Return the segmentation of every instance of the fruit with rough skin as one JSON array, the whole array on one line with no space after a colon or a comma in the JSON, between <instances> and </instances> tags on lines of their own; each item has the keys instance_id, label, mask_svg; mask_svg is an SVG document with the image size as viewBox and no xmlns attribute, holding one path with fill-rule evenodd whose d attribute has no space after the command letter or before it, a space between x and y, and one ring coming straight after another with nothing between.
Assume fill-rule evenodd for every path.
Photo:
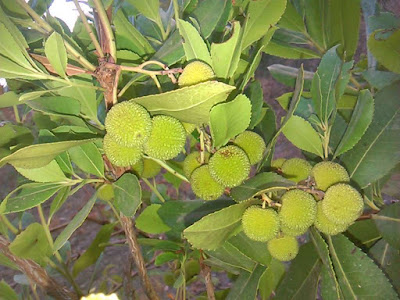
<instances>
[{"instance_id":1,"label":"fruit with rough skin","mask_svg":"<svg viewBox=\"0 0 400 300\"><path fill-rule=\"evenodd\" d=\"M247 155L242 149L238 147L233 145L229 145L221 148L210 158L209 163L211 176L221 184L227 187L234 187L239 185L248 177L250 170L250 163Z\"/></svg>"},{"instance_id":2,"label":"fruit with rough skin","mask_svg":"<svg viewBox=\"0 0 400 300\"><path fill-rule=\"evenodd\" d=\"M193 61L186 66L181 74L178 79L178 85L181 87L189 86L214 79L215 75L211 67L205 63L204 63L200 61Z\"/></svg>"},{"instance_id":3,"label":"fruit with rough skin","mask_svg":"<svg viewBox=\"0 0 400 300\"><path fill-rule=\"evenodd\" d=\"M280 224L278 214L272 208L265 209L255 205L246 209L242 217L242 224L244 233L251 239L256 241L265 242L276 237L279 230Z\"/></svg>"},{"instance_id":4,"label":"fruit with rough skin","mask_svg":"<svg viewBox=\"0 0 400 300\"><path fill-rule=\"evenodd\" d=\"M194 170L202 165L200 162L201 158L200 156L201 156L200 152L191 152L185 159L183 163L183 171L186 177L189 179ZM208 152L204 152L204 163L208 163L208 162L210 155Z\"/></svg>"},{"instance_id":5,"label":"fruit with rough skin","mask_svg":"<svg viewBox=\"0 0 400 300\"><path fill-rule=\"evenodd\" d=\"M328 219L333 222L339 224L349 224L356 220L362 213L364 204L363 199L360 193L354 188L348 184L342 183L338 183L328 188L322 201L322 208L323 212Z\"/></svg>"},{"instance_id":6,"label":"fruit with rough skin","mask_svg":"<svg viewBox=\"0 0 400 300\"><path fill-rule=\"evenodd\" d=\"M161 171L161 167L158 163L153 160L144 158L143 161L143 170L141 176L141 177L146 178L152 178L159 174Z\"/></svg>"},{"instance_id":7,"label":"fruit with rough skin","mask_svg":"<svg viewBox=\"0 0 400 300\"><path fill-rule=\"evenodd\" d=\"M304 191L298 189L294 189L287 192L283 195L281 200L282 204L279 214L280 219L282 226L288 227L293 233L299 232L295 235L301 235L305 231L314 223L316 216L316 203L314 197L310 194Z\"/></svg>"},{"instance_id":8,"label":"fruit with rough skin","mask_svg":"<svg viewBox=\"0 0 400 300\"><path fill-rule=\"evenodd\" d=\"M119 167L128 167L136 164L142 157L142 147L129 147L123 146L119 144L115 141L113 137L106 133L103 140L103 148L106 155L112 164Z\"/></svg>"},{"instance_id":9,"label":"fruit with rough skin","mask_svg":"<svg viewBox=\"0 0 400 300\"><path fill-rule=\"evenodd\" d=\"M282 172L285 178L286 178L297 183L303 180L307 179L310 174L312 167L310 163L303 159L297 158L293 158L287 160L282 164L281 169Z\"/></svg>"},{"instance_id":10,"label":"fruit with rough skin","mask_svg":"<svg viewBox=\"0 0 400 300\"><path fill-rule=\"evenodd\" d=\"M143 164L143 159L140 159L137 163L131 166L131 168L133 172L136 176L141 177L141 175L143 171L144 163Z\"/></svg>"},{"instance_id":11,"label":"fruit with rough skin","mask_svg":"<svg viewBox=\"0 0 400 300\"><path fill-rule=\"evenodd\" d=\"M283 237L278 237L268 241L267 246L268 250L272 257L280 261L289 261L293 259L297 256L299 250L299 246L296 238L292 236L281 236Z\"/></svg>"},{"instance_id":12,"label":"fruit with rough skin","mask_svg":"<svg viewBox=\"0 0 400 300\"><path fill-rule=\"evenodd\" d=\"M264 140L261 136L254 132L250 131L245 131L239 135L234 139L234 144L238 146L245 151L249 159L251 165L256 164L262 160L263 154L266 149L266 146Z\"/></svg>"},{"instance_id":13,"label":"fruit with rough skin","mask_svg":"<svg viewBox=\"0 0 400 300\"><path fill-rule=\"evenodd\" d=\"M162 160L167 160L171 159L175 157L180 153L184 146L186 139L186 132L181 122L170 116L161 115L153 117L153 124L150 136L144 147L145 152L150 156Z\"/></svg>"},{"instance_id":14,"label":"fruit with rough skin","mask_svg":"<svg viewBox=\"0 0 400 300\"><path fill-rule=\"evenodd\" d=\"M203 165L194 170L190 178L190 183L193 191L195 195L205 200L214 200L220 197L224 192L224 186L223 186L211 177L208 165Z\"/></svg>"},{"instance_id":15,"label":"fruit with rough skin","mask_svg":"<svg viewBox=\"0 0 400 300\"><path fill-rule=\"evenodd\" d=\"M338 224L333 222L329 219L327 218L322 209L322 206L323 200L317 203L317 212L316 219L314 225L320 232L330 235L335 235L345 231L351 225L349 224Z\"/></svg>"},{"instance_id":16,"label":"fruit with rough skin","mask_svg":"<svg viewBox=\"0 0 400 300\"><path fill-rule=\"evenodd\" d=\"M131 101L126 101L114 105L108 113L105 120L105 127L108 135L112 136L115 141L122 146L131 147L138 147L143 145L149 138L152 126L152 122L149 114L145 108Z\"/></svg>"},{"instance_id":17,"label":"fruit with rough skin","mask_svg":"<svg viewBox=\"0 0 400 300\"><path fill-rule=\"evenodd\" d=\"M104 201L111 201L114 197L114 189L112 184L107 183L105 184L104 184L98 188L97 193L98 198Z\"/></svg>"},{"instance_id":18,"label":"fruit with rough skin","mask_svg":"<svg viewBox=\"0 0 400 300\"><path fill-rule=\"evenodd\" d=\"M299 236L305 234L307 232L308 228L305 228L305 229L301 231L297 229L294 229L294 230L288 227L284 224L281 224L281 228L280 229L283 235L290 236Z\"/></svg>"},{"instance_id":19,"label":"fruit with rough skin","mask_svg":"<svg viewBox=\"0 0 400 300\"><path fill-rule=\"evenodd\" d=\"M274 169L281 169L281 168L283 164L286 160L286 158L280 158L273 160L271 163L271 168Z\"/></svg>"},{"instance_id":20,"label":"fruit with rough skin","mask_svg":"<svg viewBox=\"0 0 400 300\"><path fill-rule=\"evenodd\" d=\"M350 182L350 179L348 173L344 167L337 163L329 161L325 161L317 164L311 169L311 174L314 179L317 188L321 190L325 191L331 186L337 183L346 183Z\"/></svg>"}]
</instances>

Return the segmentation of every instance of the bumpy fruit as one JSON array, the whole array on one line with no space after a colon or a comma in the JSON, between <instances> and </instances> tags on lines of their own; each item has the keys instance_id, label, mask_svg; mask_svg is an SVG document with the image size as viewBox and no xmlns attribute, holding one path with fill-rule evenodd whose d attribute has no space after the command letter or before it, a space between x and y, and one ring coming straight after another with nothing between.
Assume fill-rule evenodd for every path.
<instances>
[{"instance_id":1,"label":"bumpy fruit","mask_svg":"<svg viewBox=\"0 0 400 300\"><path fill-rule=\"evenodd\" d=\"M280 229L283 235L290 236L299 236L305 234L307 232L308 228L305 228L305 229L301 231L297 229L292 229L283 224L281 224L281 228Z\"/></svg>"},{"instance_id":2,"label":"bumpy fruit","mask_svg":"<svg viewBox=\"0 0 400 300\"><path fill-rule=\"evenodd\" d=\"M291 236L283 236L271 240L267 243L267 247L272 257L280 261L289 261L293 259L297 256L299 249L298 243L295 237Z\"/></svg>"},{"instance_id":3,"label":"bumpy fruit","mask_svg":"<svg viewBox=\"0 0 400 300\"><path fill-rule=\"evenodd\" d=\"M143 159L143 170L141 176L141 177L146 178L152 178L159 174L161 170L161 166L156 162L150 159Z\"/></svg>"},{"instance_id":4,"label":"bumpy fruit","mask_svg":"<svg viewBox=\"0 0 400 300\"><path fill-rule=\"evenodd\" d=\"M245 131L237 136L234 141L234 145L235 144L244 150L248 157L251 165L256 164L262 160L263 154L266 149L265 143L262 137L256 133L251 131Z\"/></svg>"},{"instance_id":5,"label":"bumpy fruit","mask_svg":"<svg viewBox=\"0 0 400 300\"><path fill-rule=\"evenodd\" d=\"M136 175L140 177L143 171L144 163L143 164L143 159L140 159L137 163L131 166L132 170L135 174Z\"/></svg>"},{"instance_id":6,"label":"bumpy fruit","mask_svg":"<svg viewBox=\"0 0 400 300\"><path fill-rule=\"evenodd\" d=\"M242 224L244 233L251 239L256 241L265 242L274 238L277 234L279 230L280 225L278 215L273 209L264 209L258 206L250 206L244 213L242 219Z\"/></svg>"},{"instance_id":7,"label":"bumpy fruit","mask_svg":"<svg viewBox=\"0 0 400 300\"><path fill-rule=\"evenodd\" d=\"M99 199L106 201L111 201L114 197L114 190L112 184L103 184L97 191L97 195Z\"/></svg>"},{"instance_id":8,"label":"bumpy fruit","mask_svg":"<svg viewBox=\"0 0 400 300\"><path fill-rule=\"evenodd\" d=\"M279 213L280 220L283 226L285 226L292 230L293 233L297 232L299 233L295 235L301 235L306 230L314 223L316 216L316 203L314 197L308 193L301 190L296 189L286 192L282 197L282 204L281 209Z\"/></svg>"},{"instance_id":9,"label":"bumpy fruit","mask_svg":"<svg viewBox=\"0 0 400 300\"><path fill-rule=\"evenodd\" d=\"M180 121L172 117L163 115L153 117L153 124L150 137L144 147L145 152L152 157L163 160L168 160L173 158L177 156L181 151L184 146L186 139L186 132L183 126Z\"/></svg>"},{"instance_id":10,"label":"bumpy fruit","mask_svg":"<svg viewBox=\"0 0 400 300\"><path fill-rule=\"evenodd\" d=\"M190 63L184 68L184 69L178 80L178 84L181 88L182 87L193 85L203 82L211 80L215 77L215 75L211 67L208 65L200 61L195 61Z\"/></svg>"},{"instance_id":11,"label":"bumpy fruit","mask_svg":"<svg viewBox=\"0 0 400 300\"><path fill-rule=\"evenodd\" d=\"M200 159L200 152L192 152L186 157L183 163L183 170L186 177L189 178L195 169L201 166ZM210 155L208 152L204 152L204 162L207 163L209 163L208 162Z\"/></svg>"},{"instance_id":12,"label":"bumpy fruit","mask_svg":"<svg viewBox=\"0 0 400 300\"><path fill-rule=\"evenodd\" d=\"M321 190L325 191L331 186L337 183L346 183L350 181L349 175L344 167L337 163L332 162L328 161L324 161L317 164L312 168L311 174L314 178L317 188Z\"/></svg>"},{"instance_id":13,"label":"bumpy fruit","mask_svg":"<svg viewBox=\"0 0 400 300\"><path fill-rule=\"evenodd\" d=\"M205 200L213 200L218 198L222 195L224 191L224 187L211 177L208 165L204 165L194 170L190 178L191 187L195 195Z\"/></svg>"},{"instance_id":14,"label":"bumpy fruit","mask_svg":"<svg viewBox=\"0 0 400 300\"><path fill-rule=\"evenodd\" d=\"M297 183L303 180L307 179L310 174L312 167L310 163L303 159L297 158L293 158L287 160L282 164L281 169L285 177Z\"/></svg>"},{"instance_id":15,"label":"bumpy fruit","mask_svg":"<svg viewBox=\"0 0 400 300\"><path fill-rule=\"evenodd\" d=\"M330 235L335 235L339 233L344 232L349 226L349 224L337 224L328 219L324 213L323 214L322 205L323 201L319 201L317 204L317 212L316 219L314 225L320 232Z\"/></svg>"},{"instance_id":16,"label":"bumpy fruit","mask_svg":"<svg viewBox=\"0 0 400 300\"><path fill-rule=\"evenodd\" d=\"M244 151L240 148L236 146L230 145L224 147L220 149L210 158L209 163L211 176L216 180L223 185L227 187L234 187L240 184L248 177L250 170L250 163L248 157Z\"/></svg>"},{"instance_id":17,"label":"bumpy fruit","mask_svg":"<svg viewBox=\"0 0 400 300\"><path fill-rule=\"evenodd\" d=\"M126 101L121 103L114 105L108 113L105 120L105 127L107 132L117 143L127 147L142 146L148 139L150 135L152 124L150 116L144 107L130 101Z\"/></svg>"},{"instance_id":18,"label":"bumpy fruit","mask_svg":"<svg viewBox=\"0 0 400 300\"><path fill-rule=\"evenodd\" d=\"M128 167L134 165L141 159L142 155L142 147L129 147L123 146L117 143L113 138L113 137L108 134L106 134L103 141L103 148L106 155L112 164L119 167Z\"/></svg>"},{"instance_id":19,"label":"bumpy fruit","mask_svg":"<svg viewBox=\"0 0 400 300\"><path fill-rule=\"evenodd\" d=\"M279 169L281 168L283 164L286 160L285 158L279 158L277 159L272 161L271 164L271 168L275 169Z\"/></svg>"},{"instance_id":20,"label":"bumpy fruit","mask_svg":"<svg viewBox=\"0 0 400 300\"><path fill-rule=\"evenodd\" d=\"M323 212L328 219L335 223L340 224L349 224L357 219L361 215L363 208L364 203L362 197L358 191L350 185L342 183L338 183L328 188L322 201L322 208Z\"/></svg>"}]
</instances>

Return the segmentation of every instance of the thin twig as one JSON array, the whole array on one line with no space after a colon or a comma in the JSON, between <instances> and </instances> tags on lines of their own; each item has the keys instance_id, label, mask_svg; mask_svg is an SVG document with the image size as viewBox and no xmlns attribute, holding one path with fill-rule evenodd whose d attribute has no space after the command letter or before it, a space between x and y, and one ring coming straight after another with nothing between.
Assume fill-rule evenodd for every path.
<instances>
[{"instance_id":1,"label":"thin twig","mask_svg":"<svg viewBox=\"0 0 400 300\"><path fill-rule=\"evenodd\" d=\"M181 174L176 171L165 162L161 160L149 156L145 156L145 158L150 159L156 162L165 169L172 174L178 178L186 182L190 182L189 181L185 176Z\"/></svg>"},{"instance_id":2,"label":"thin twig","mask_svg":"<svg viewBox=\"0 0 400 300\"><path fill-rule=\"evenodd\" d=\"M107 14L101 1L99 0L93 0L103 29L104 30L107 41L107 42L109 53L113 60L113 62L116 62L117 60L115 39Z\"/></svg>"},{"instance_id":3,"label":"thin twig","mask_svg":"<svg viewBox=\"0 0 400 300\"><path fill-rule=\"evenodd\" d=\"M204 259L202 255L200 257L200 263L201 273L204 278L205 283L207 292L208 299L211 300L216 300L215 295L213 281L212 283L211 269L209 266L204 263Z\"/></svg>"},{"instance_id":4,"label":"thin twig","mask_svg":"<svg viewBox=\"0 0 400 300\"><path fill-rule=\"evenodd\" d=\"M164 197L162 196L156 187L157 186L153 186L153 184L152 184L145 178L141 178L152 191L153 191L160 201L164 203L165 201Z\"/></svg>"}]
</instances>

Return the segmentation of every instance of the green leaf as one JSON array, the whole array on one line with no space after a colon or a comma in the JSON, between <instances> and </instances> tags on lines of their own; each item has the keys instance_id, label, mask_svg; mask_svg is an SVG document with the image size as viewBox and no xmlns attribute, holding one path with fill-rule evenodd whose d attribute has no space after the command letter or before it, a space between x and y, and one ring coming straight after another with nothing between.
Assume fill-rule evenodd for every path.
<instances>
[{"instance_id":1,"label":"green leaf","mask_svg":"<svg viewBox=\"0 0 400 300\"><path fill-rule=\"evenodd\" d=\"M250 1L247 11L248 18L247 23L245 27L242 49L243 50L264 36L267 32L269 28L277 23L283 14L285 10L286 6L286 0L260 0L256 1Z\"/></svg>"},{"instance_id":2,"label":"green leaf","mask_svg":"<svg viewBox=\"0 0 400 300\"><path fill-rule=\"evenodd\" d=\"M54 243L54 244L53 250L54 252L60 249L68 240L75 231L77 229L81 226L89 214L97 198L97 194L94 194L83 207L74 217L68 224L66 228L58 235Z\"/></svg>"},{"instance_id":3,"label":"green leaf","mask_svg":"<svg viewBox=\"0 0 400 300\"><path fill-rule=\"evenodd\" d=\"M285 11L278 23L278 27L288 29L290 30L300 32L305 32L306 30L305 25L303 19L297 11L293 4L292 5L291 1L287 1L287 3Z\"/></svg>"},{"instance_id":4,"label":"green leaf","mask_svg":"<svg viewBox=\"0 0 400 300\"><path fill-rule=\"evenodd\" d=\"M39 264L43 264L46 257L49 257L52 253L51 248L47 239L45 231L42 225L38 223L31 223L22 233L18 234L14 241L9 245L9 250L15 255L19 257L27 259L31 259L39 263Z\"/></svg>"},{"instance_id":5,"label":"green leaf","mask_svg":"<svg viewBox=\"0 0 400 300\"><path fill-rule=\"evenodd\" d=\"M295 185L295 183L291 181L286 179L279 175L273 172L263 172L265 173L260 173L253 177L245 181L242 185L235 187L231 189L231 196L235 201L240 202L247 200L259 194L260 194L276 190L286 190L287 188Z\"/></svg>"},{"instance_id":6,"label":"green leaf","mask_svg":"<svg viewBox=\"0 0 400 300\"><path fill-rule=\"evenodd\" d=\"M99 257L106 247L105 243L106 244L109 240L113 231L115 224L107 224L103 225L90 245L87 249L76 261L72 269L72 275L75 277L81 272L93 264L95 264Z\"/></svg>"},{"instance_id":7,"label":"green leaf","mask_svg":"<svg viewBox=\"0 0 400 300\"><path fill-rule=\"evenodd\" d=\"M263 91L261 85L259 81L252 81L254 82L250 83L248 87L246 88L245 93L250 100L251 102L251 108L252 110L251 115L251 119L250 123L248 127L249 129L253 129L258 123L257 122L259 121L262 114L262 108L264 103L263 96Z\"/></svg>"},{"instance_id":8,"label":"green leaf","mask_svg":"<svg viewBox=\"0 0 400 300\"><path fill-rule=\"evenodd\" d=\"M15 93L16 92L10 91L0 95L0 108L4 108L9 107L15 105L23 104L23 103L19 101L19 96Z\"/></svg>"},{"instance_id":9,"label":"green leaf","mask_svg":"<svg viewBox=\"0 0 400 300\"><path fill-rule=\"evenodd\" d=\"M230 140L247 129L250 123L251 115L251 104L249 99L244 94L239 94L235 99L229 102L216 105L210 110L210 127L214 147L218 148L226 144Z\"/></svg>"},{"instance_id":10,"label":"green leaf","mask_svg":"<svg viewBox=\"0 0 400 300\"><path fill-rule=\"evenodd\" d=\"M172 261L176 259L178 259L178 255L176 253L170 252L166 252L159 254L156 258L154 263L156 266L160 266L170 261Z\"/></svg>"},{"instance_id":11,"label":"green leaf","mask_svg":"<svg viewBox=\"0 0 400 300\"><path fill-rule=\"evenodd\" d=\"M400 93L400 84L393 84L381 90L375 94L375 111L373 119L367 131L353 149L344 154L341 158L352 180L362 188L366 187L369 183L374 182L386 175L400 160L400 139L398 139L400 132L400 103L397 98Z\"/></svg>"},{"instance_id":12,"label":"green leaf","mask_svg":"<svg viewBox=\"0 0 400 300\"><path fill-rule=\"evenodd\" d=\"M298 254L292 262L288 271L282 282L279 286L276 292L276 299L284 299L313 300L317 299L317 293L319 277L322 268L322 264L316 251L312 243L308 243L302 246L301 246Z\"/></svg>"},{"instance_id":13,"label":"green leaf","mask_svg":"<svg viewBox=\"0 0 400 300\"><path fill-rule=\"evenodd\" d=\"M160 94L150 95L133 99L131 100L143 106L152 114L163 114L172 116L184 122L198 124L209 123L210 108L218 103L225 101L234 87L220 82L210 81Z\"/></svg>"},{"instance_id":14,"label":"green leaf","mask_svg":"<svg viewBox=\"0 0 400 300\"><path fill-rule=\"evenodd\" d=\"M27 127L15 125L8 123L0 127L0 147L6 148L14 150L21 149L19 148L32 144L34 139L30 130Z\"/></svg>"},{"instance_id":15,"label":"green leaf","mask_svg":"<svg viewBox=\"0 0 400 300\"><path fill-rule=\"evenodd\" d=\"M373 214L372 217L376 225L384 240L388 242L393 248L400 250L400 238L399 240L400 232L400 203L394 203L387 206L377 214Z\"/></svg>"},{"instance_id":16,"label":"green leaf","mask_svg":"<svg viewBox=\"0 0 400 300\"><path fill-rule=\"evenodd\" d=\"M179 61L185 56L185 52L183 48L183 46L181 42L181 37L178 31L174 31L163 44L154 55L151 60L157 60L162 62L168 65L169 66L174 64Z\"/></svg>"},{"instance_id":17,"label":"green leaf","mask_svg":"<svg viewBox=\"0 0 400 300\"><path fill-rule=\"evenodd\" d=\"M386 68L391 71L396 73L400 73L400 53L399 55L400 47L400 30L393 31L389 37L387 30L378 30L371 34L368 40L368 47L376 59Z\"/></svg>"},{"instance_id":18,"label":"green leaf","mask_svg":"<svg viewBox=\"0 0 400 300\"><path fill-rule=\"evenodd\" d=\"M243 213L251 203L247 202L243 202L222 209L216 212L207 215L189 227L184 230L184 236L195 248L207 250L212 250L216 249L224 243L238 227L240 224Z\"/></svg>"},{"instance_id":19,"label":"green leaf","mask_svg":"<svg viewBox=\"0 0 400 300\"><path fill-rule=\"evenodd\" d=\"M226 296L226 300L231 300L238 299L236 300L247 299L256 299L258 287L260 282L260 280L266 269L266 266L256 265L250 272L242 271L239 276L236 280L227 297Z\"/></svg>"},{"instance_id":20,"label":"green leaf","mask_svg":"<svg viewBox=\"0 0 400 300\"><path fill-rule=\"evenodd\" d=\"M128 217L132 217L142 202L142 193L140 185L138 180L136 176L132 174L126 173L117 180L117 181L113 183L114 191L115 195L115 199L113 203L118 210L123 214Z\"/></svg>"},{"instance_id":21,"label":"green leaf","mask_svg":"<svg viewBox=\"0 0 400 300\"><path fill-rule=\"evenodd\" d=\"M139 0L128 0L128 2L134 6L140 13L156 23L162 25L160 16L159 11L159 4L160 6L159 0L149 0L145 1Z\"/></svg>"},{"instance_id":22,"label":"green leaf","mask_svg":"<svg viewBox=\"0 0 400 300\"><path fill-rule=\"evenodd\" d=\"M400 80L400 75L390 72L374 70L369 70L362 72L362 75L367 82L373 87L379 89L381 89L395 82Z\"/></svg>"},{"instance_id":23,"label":"green leaf","mask_svg":"<svg viewBox=\"0 0 400 300\"><path fill-rule=\"evenodd\" d=\"M71 191L71 187L69 186L68 186L60 189L60 190L54 198L51 204L48 218L51 219L55 213L59 210L65 201L69 196L69 192Z\"/></svg>"},{"instance_id":24,"label":"green leaf","mask_svg":"<svg viewBox=\"0 0 400 300\"><path fill-rule=\"evenodd\" d=\"M7 58L0 55L0 65L2 66L0 70L0 76L9 79L17 79L38 80L47 79L48 75L40 73L34 69L30 68L23 67L12 61Z\"/></svg>"},{"instance_id":25,"label":"green leaf","mask_svg":"<svg viewBox=\"0 0 400 300\"><path fill-rule=\"evenodd\" d=\"M268 54L288 59L309 59L318 58L321 56L320 55L311 50L304 48L299 47L295 47L291 44L278 41L274 40L276 41L271 41L264 49L263 51Z\"/></svg>"},{"instance_id":26,"label":"green leaf","mask_svg":"<svg viewBox=\"0 0 400 300\"><path fill-rule=\"evenodd\" d=\"M211 46L211 55L213 66L215 73L218 78L223 78L227 79L233 76L238 66L240 58L241 38L241 27L239 22L233 22L232 36L228 40L220 44L214 43Z\"/></svg>"},{"instance_id":27,"label":"green leaf","mask_svg":"<svg viewBox=\"0 0 400 300\"><path fill-rule=\"evenodd\" d=\"M370 258L346 238L341 234L332 237L328 236L329 249L340 287L343 293L344 299L363 299L367 298L376 299L397 299L397 296L388 280L380 269L374 263Z\"/></svg>"},{"instance_id":28,"label":"green leaf","mask_svg":"<svg viewBox=\"0 0 400 300\"><path fill-rule=\"evenodd\" d=\"M23 211L39 205L47 200L63 187L63 185L59 183L29 183L22 185L8 195L3 201L0 206L0 212L5 214L15 212ZM21 190L16 196L12 197L12 195Z\"/></svg>"},{"instance_id":29,"label":"green leaf","mask_svg":"<svg viewBox=\"0 0 400 300\"><path fill-rule=\"evenodd\" d=\"M104 177L104 163L101 154L94 142L89 143L69 149L68 152L73 163L74 163L83 171L95 175L99 177Z\"/></svg>"},{"instance_id":30,"label":"green leaf","mask_svg":"<svg viewBox=\"0 0 400 300\"><path fill-rule=\"evenodd\" d=\"M29 101L26 104L33 109L47 114L56 115L70 115L79 116L80 112L80 104L78 100L72 98L61 96L55 96L53 97L41 97L35 100Z\"/></svg>"},{"instance_id":31,"label":"green leaf","mask_svg":"<svg viewBox=\"0 0 400 300\"><path fill-rule=\"evenodd\" d=\"M3 280L0 283L0 293L1 299L6 300L18 300L18 297L15 291Z\"/></svg>"},{"instance_id":32,"label":"green leaf","mask_svg":"<svg viewBox=\"0 0 400 300\"><path fill-rule=\"evenodd\" d=\"M271 295L275 290L279 284L283 277L285 273L285 267L283 263L275 259L272 259L270 264L269 264L267 269L264 273L260 280L259 286L259 290L260 296L262 300L269 300Z\"/></svg>"},{"instance_id":33,"label":"green leaf","mask_svg":"<svg viewBox=\"0 0 400 300\"><path fill-rule=\"evenodd\" d=\"M136 227L141 230L147 233L154 234L160 234L169 231L171 228L165 224L158 214L158 210L163 206L159 204L153 204L147 207L146 207L136 220Z\"/></svg>"},{"instance_id":34,"label":"green leaf","mask_svg":"<svg viewBox=\"0 0 400 300\"><path fill-rule=\"evenodd\" d=\"M5 157L0 160L0 166L2 166L6 163L11 163L14 167L25 168L38 168L46 165L49 163L58 155L72 147L82 145L95 140L96 139L85 139L83 140L75 140L41 144L37 144L25 147Z\"/></svg>"},{"instance_id":35,"label":"green leaf","mask_svg":"<svg viewBox=\"0 0 400 300\"><path fill-rule=\"evenodd\" d=\"M360 247L364 248L368 248L375 244L381 237L380 233L377 228L374 221L371 219L364 220L358 221L353 224L347 229L346 234L354 243Z\"/></svg>"},{"instance_id":36,"label":"green leaf","mask_svg":"<svg viewBox=\"0 0 400 300\"><path fill-rule=\"evenodd\" d=\"M323 158L322 142L318 134L309 122L298 116L292 116L287 122L285 126L282 131L288 140L297 147L303 150L310 152L319 156Z\"/></svg>"},{"instance_id":37,"label":"green leaf","mask_svg":"<svg viewBox=\"0 0 400 300\"><path fill-rule=\"evenodd\" d=\"M55 182L66 181L68 180L58 164L54 159L50 163L42 167L38 168L28 169L20 168L16 167L15 169L23 176L32 181L41 182Z\"/></svg>"},{"instance_id":38,"label":"green leaf","mask_svg":"<svg viewBox=\"0 0 400 300\"><path fill-rule=\"evenodd\" d=\"M327 42L326 29L328 25L327 18L328 5L328 1L324 0L305 0L303 4L304 11L307 31L308 33L315 42L317 44L322 48L325 49L327 48Z\"/></svg>"},{"instance_id":39,"label":"green leaf","mask_svg":"<svg viewBox=\"0 0 400 300\"><path fill-rule=\"evenodd\" d=\"M298 68L291 67L279 64L274 64L270 66L268 66L268 69L272 76L278 81L286 85L291 87L295 86L297 76L299 72ZM304 88L305 90L309 90L311 86L311 82L314 75L314 72L304 71Z\"/></svg>"},{"instance_id":40,"label":"green leaf","mask_svg":"<svg viewBox=\"0 0 400 300\"><path fill-rule=\"evenodd\" d=\"M66 71L67 63L68 59L66 49L64 45L64 41L60 34L54 31L46 41L44 49L47 58L54 69L60 77L66 77Z\"/></svg>"},{"instance_id":41,"label":"green leaf","mask_svg":"<svg viewBox=\"0 0 400 300\"><path fill-rule=\"evenodd\" d=\"M182 20L178 20L179 26L179 32L183 39L182 43L185 53L187 61L200 60L206 63L212 67L212 61L209 52L205 43L196 28L188 22Z\"/></svg>"},{"instance_id":42,"label":"green leaf","mask_svg":"<svg viewBox=\"0 0 400 300\"><path fill-rule=\"evenodd\" d=\"M367 90L362 90L359 95L356 106L353 111L351 119L343 136L337 148L336 149L334 157L338 156L346 152L354 147L364 134L368 127L372 121L374 110L374 100L372 94Z\"/></svg>"},{"instance_id":43,"label":"green leaf","mask_svg":"<svg viewBox=\"0 0 400 300\"><path fill-rule=\"evenodd\" d=\"M381 240L373 246L369 251L369 255L373 257L375 261L378 265L385 273L390 279L392 284L393 284L397 291L397 293L400 293L400 272L398 272L400 268L400 251L392 247L383 240Z\"/></svg>"},{"instance_id":44,"label":"green leaf","mask_svg":"<svg viewBox=\"0 0 400 300\"><path fill-rule=\"evenodd\" d=\"M328 18L327 34L329 41L329 45L332 46L339 44L341 45L338 50L346 60L350 60L354 55L356 51L359 37L360 15L360 0L346 1L348 0L336 0L334 1L329 1L329 6L327 20Z\"/></svg>"}]
</instances>

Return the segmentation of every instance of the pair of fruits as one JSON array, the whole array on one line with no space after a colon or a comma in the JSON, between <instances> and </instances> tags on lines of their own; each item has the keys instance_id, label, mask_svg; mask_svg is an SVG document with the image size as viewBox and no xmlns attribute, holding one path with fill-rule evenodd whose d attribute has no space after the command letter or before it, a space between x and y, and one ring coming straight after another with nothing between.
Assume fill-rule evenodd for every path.
<instances>
[{"instance_id":1,"label":"pair of fruits","mask_svg":"<svg viewBox=\"0 0 400 300\"><path fill-rule=\"evenodd\" d=\"M216 151L211 157L209 153L205 152L203 165L201 162L199 152L194 152L188 155L185 160L183 165L184 173L190 180L193 192L199 197L205 200L211 200L216 199L222 195L226 187L234 187L241 184L249 175L251 165L258 163L262 158L263 153L266 147L263 139L256 132L246 131L237 136L232 145L225 146Z\"/></svg>"}]
</instances>

